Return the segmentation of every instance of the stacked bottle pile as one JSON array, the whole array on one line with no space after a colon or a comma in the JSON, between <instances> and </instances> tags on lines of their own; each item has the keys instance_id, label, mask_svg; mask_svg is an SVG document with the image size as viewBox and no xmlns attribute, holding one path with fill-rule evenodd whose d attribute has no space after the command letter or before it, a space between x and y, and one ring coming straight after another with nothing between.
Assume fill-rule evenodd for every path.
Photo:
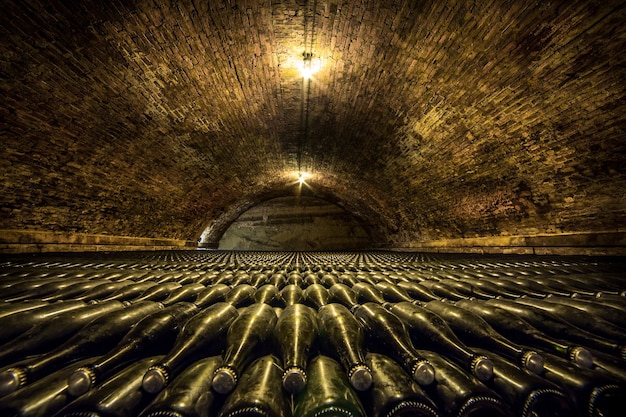
<instances>
[{"instance_id":1,"label":"stacked bottle pile","mask_svg":"<svg viewBox=\"0 0 626 417\"><path fill-rule=\"evenodd\" d=\"M626 280L622 264L612 259L451 256L388 252L197 252L90 254L3 258L0 266L0 416L140 416L144 417L275 416L522 416L622 416L626 387Z\"/></svg>"}]
</instances>

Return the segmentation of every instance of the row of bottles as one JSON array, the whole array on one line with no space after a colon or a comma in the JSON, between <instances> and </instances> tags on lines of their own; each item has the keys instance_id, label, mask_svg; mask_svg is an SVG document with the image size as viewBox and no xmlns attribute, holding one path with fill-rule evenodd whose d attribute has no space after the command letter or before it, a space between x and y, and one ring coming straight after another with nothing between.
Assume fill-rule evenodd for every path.
<instances>
[{"instance_id":1,"label":"row of bottles","mask_svg":"<svg viewBox=\"0 0 626 417\"><path fill-rule=\"evenodd\" d=\"M549 267L559 285L539 279L542 275L505 274L496 280L492 270L511 266L504 262L484 270L469 267L470 261L456 262L467 267L419 271L421 259L394 269L375 253L358 254L369 271L350 266L352 254L334 254L333 262L320 260L323 254L275 253L286 263L269 268L267 260L254 264L252 257L263 258L263 253L222 253L219 261L232 267L178 269L180 282L137 271L145 258L152 262L155 254L141 254L135 259L103 259L104 268L91 260L82 277L78 260L31 263L5 262L0 270L0 293L5 301L0 307L0 415L112 416L117 415L167 416L310 415L332 414L374 416L453 416L507 415L524 416L615 415L626 383L626 345L622 283L611 267L594 268L587 263L532 265L536 272ZM589 274L591 285L555 271L566 270ZM173 253L166 256L198 259L213 252ZM37 269L64 270L56 276L44 271L35 279ZM119 273L94 274L115 264ZM336 263L343 256L345 267Z\"/></svg>"}]
</instances>

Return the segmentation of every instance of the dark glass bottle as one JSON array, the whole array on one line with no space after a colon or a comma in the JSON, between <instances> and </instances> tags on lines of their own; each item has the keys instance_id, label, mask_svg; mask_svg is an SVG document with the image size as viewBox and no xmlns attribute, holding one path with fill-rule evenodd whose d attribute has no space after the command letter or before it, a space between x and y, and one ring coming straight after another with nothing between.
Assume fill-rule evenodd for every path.
<instances>
[{"instance_id":1,"label":"dark glass bottle","mask_svg":"<svg viewBox=\"0 0 626 417\"><path fill-rule=\"evenodd\" d=\"M55 301L66 300L92 289L101 284L101 281L95 281L87 280L89 281L77 282L64 288L54 292L46 297L41 298L42 301L55 302Z\"/></svg>"},{"instance_id":2,"label":"dark glass bottle","mask_svg":"<svg viewBox=\"0 0 626 417\"><path fill-rule=\"evenodd\" d=\"M425 387L424 390L427 394L436 404L443 415L459 417L507 417L512 414L500 397L495 393L469 374L464 372L458 367L441 356L431 351L422 351L422 355L428 359L436 369L435 382Z\"/></svg>"},{"instance_id":3,"label":"dark glass bottle","mask_svg":"<svg viewBox=\"0 0 626 417\"><path fill-rule=\"evenodd\" d=\"M563 359L550 354L546 354L545 369L543 377L559 386L569 393L576 405L581 415L593 417L623 417L624 399L626 392L623 384L618 383L615 379L596 371L578 367Z\"/></svg>"},{"instance_id":4,"label":"dark glass bottle","mask_svg":"<svg viewBox=\"0 0 626 417\"><path fill-rule=\"evenodd\" d=\"M513 409L518 411L520 417L568 417L575 416L577 412L571 398L558 386L534 374L522 370L517 366L501 357L490 352L478 349L477 351L490 357L494 365L494 378L484 383L500 395Z\"/></svg>"},{"instance_id":5,"label":"dark glass bottle","mask_svg":"<svg viewBox=\"0 0 626 417\"><path fill-rule=\"evenodd\" d=\"M239 315L231 324L227 334L227 347L223 356L224 362L216 371L213 378L213 389L219 393L224 394L229 393L235 387L239 376L249 363L263 353L264 344L271 339L275 325L278 317L272 307L263 303L251 305L242 310Z\"/></svg>"},{"instance_id":6,"label":"dark glass bottle","mask_svg":"<svg viewBox=\"0 0 626 417\"><path fill-rule=\"evenodd\" d=\"M125 286L117 290L110 295L104 298L96 300L100 302L115 300L128 301L141 296L144 292L158 284L149 280L148 282L144 282L134 283Z\"/></svg>"},{"instance_id":7,"label":"dark glass bottle","mask_svg":"<svg viewBox=\"0 0 626 417\"><path fill-rule=\"evenodd\" d=\"M175 341L174 346L163 359L148 370L143 380L143 389L150 393L155 393L160 391L185 367L196 360L217 353L212 351L216 346L220 347L220 339L238 315L237 310L230 304L224 302L214 304L192 317L184 324Z\"/></svg>"},{"instance_id":8,"label":"dark glass bottle","mask_svg":"<svg viewBox=\"0 0 626 417\"><path fill-rule=\"evenodd\" d=\"M364 332L359 322L346 307L341 304L332 303L321 307L318 311L318 317L320 328L320 345L330 354L338 358L345 370L352 386L359 391L367 390L371 385L372 379L370 370L365 363L364 342Z\"/></svg>"},{"instance_id":9,"label":"dark glass bottle","mask_svg":"<svg viewBox=\"0 0 626 417\"><path fill-rule=\"evenodd\" d=\"M220 417L237 417L241 416L252 417L291 417L291 412L288 399L281 386L282 371L278 358L268 355L255 360L241 376L241 380L232 393L228 397L218 415Z\"/></svg>"},{"instance_id":10,"label":"dark glass bottle","mask_svg":"<svg viewBox=\"0 0 626 417\"><path fill-rule=\"evenodd\" d=\"M37 286L31 290L16 296L8 297L4 299L11 302L15 302L27 300L40 300L45 298L55 293L62 291L73 284L65 279L54 279Z\"/></svg>"},{"instance_id":11,"label":"dark glass bottle","mask_svg":"<svg viewBox=\"0 0 626 417\"><path fill-rule=\"evenodd\" d=\"M316 312L311 308L301 304L295 304L285 308L279 318L274 329L274 334L280 354L284 371L282 379L283 386L287 392L293 394L302 390L306 383L306 368L310 350L319 334L319 329Z\"/></svg>"},{"instance_id":12,"label":"dark glass bottle","mask_svg":"<svg viewBox=\"0 0 626 417\"><path fill-rule=\"evenodd\" d=\"M124 337L114 348L94 362L77 369L70 377L68 392L74 396L79 396L91 389L101 380L107 377L118 368L134 360L149 356L162 355L166 354L171 348L177 335L184 324L192 315L197 313L198 309L193 303L180 302L153 313L140 320Z\"/></svg>"},{"instance_id":13,"label":"dark glass bottle","mask_svg":"<svg viewBox=\"0 0 626 417\"><path fill-rule=\"evenodd\" d=\"M362 394L362 403L369 417L435 417L439 416L436 406L426 395L415 381L407 374L403 368L390 358L382 354L368 353L365 361L372 371L373 381L371 390Z\"/></svg>"},{"instance_id":14,"label":"dark glass bottle","mask_svg":"<svg viewBox=\"0 0 626 417\"><path fill-rule=\"evenodd\" d=\"M365 303L354 310L354 314L364 326L369 344L380 353L385 353L400 363L413 379L421 385L427 385L433 382L435 370L419 353L414 347L404 325L400 319L379 304L373 303Z\"/></svg>"},{"instance_id":15,"label":"dark glass bottle","mask_svg":"<svg viewBox=\"0 0 626 417\"><path fill-rule=\"evenodd\" d=\"M76 367L98 358L90 358L67 366L23 388L4 397L0 401L0 415L6 417L10 416L15 417L40 417L51 416L74 399L67 392L68 385L67 378Z\"/></svg>"},{"instance_id":16,"label":"dark glass bottle","mask_svg":"<svg viewBox=\"0 0 626 417\"><path fill-rule=\"evenodd\" d=\"M307 287L304 291L303 296L303 301L308 305L313 308L317 309L322 306L327 304L330 297L328 290L323 285L319 284L312 284Z\"/></svg>"},{"instance_id":17,"label":"dark glass bottle","mask_svg":"<svg viewBox=\"0 0 626 417\"><path fill-rule=\"evenodd\" d=\"M438 296L446 299L455 301L465 299L469 298L468 297L445 285L437 281L431 280L425 280L419 284L429 289L433 293Z\"/></svg>"},{"instance_id":18,"label":"dark glass bottle","mask_svg":"<svg viewBox=\"0 0 626 417\"><path fill-rule=\"evenodd\" d=\"M402 320L406 325L412 340L416 347L435 351L450 359L482 381L490 379L492 375L492 363L486 356L477 354L463 343L440 316L422 307L406 302L386 305L392 313Z\"/></svg>"},{"instance_id":19,"label":"dark glass bottle","mask_svg":"<svg viewBox=\"0 0 626 417\"><path fill-rule=\"evenodd\" d=\"M518 302L494 299L486 302L511 312L526 320L529 324L550 335L570 342L577 343L585 347L596 349L600 351L626 358L626 347L607 339L600 338L593 334L576 327L545 310Z\"/></svg>"},{"instance_id":20,"label":"dark glass bottle","mask_svg":"<svg viewBox=\"0 0 626 417\"><path fill-rule=\"evenodd\" d=\"M226 302L227 302L238 308L248 306L255 303L254 296L256 289L248 284L241 284L234 287L226 296Z\"/></svg>"},{"instance_id":21,"label":"dark glass bottle","mask_svg":"<svg viewBox=\"0 0 626 417\"><path fill-rule=\"evenodd\" d=\"M331 286L329 290L330 300L333 302L339 303L351 310L359 305L358 302L358 298L355 292L351 288L346 285L338 283Z\"/></svg>"},{"instance_id":22,"label":"dark glass bottle","mask_svg":"<svg viewBox=\"0 0 626 417\"><path fill-rule=\"evenodd\" d=\"M88 357L96 355L102 355L115 346L134 324L146 316L162 308L161 304L149 301L144 301L93 320L83 327L70 338L60 345L43 355L26 360L0 373L0 396L5 395L18 389L29 383L57 370L70 363Z\"/></svg>"},{"instance_id":23,"label":"dark glass bottle","mask_svg":"<svg viewBox=\"0 0 626 417\"><path fill-rule=\"evenodd\" d=\"M569 344L545 334L525 321L515 314L503 309L487 304L469 301L460 301L455 304L466 310L474 313L478 315L486 321L497 331L514 342L529 346L549 352L555 353L569 359L578 365L587 368L593 367L593 358L590 352L586 349L582 347Z\"/></svg>"},{"instance_id":24,"label":"dark glass bottle","mask_svg":"<svg viewBox=\"0 0 626 417\"><path fill-rule=\"evenodd\" d=\"M159 356L145 358L128 366L90 391L73 401L59 412L55 417L128 417L138 415L150 402L155 397L141 389L142 378L148 367L163 358Z\"/></svg>"},{"instance_id":25,"label":"dark glass bottle","mask_svg":"<svg viewBox=\"0 0 626 417\"><path fill-rule=\"evenodd\" d=\"M132 302L145 301L147 300L152 301L161 301L165 299L174 291L182 287L181 283L173 282L164 282L166 283L159 284L148 289L139 296L131 300Z\"/></svg>"},{"instance_id":26,"label":"dark glass bottle","mask_svg":"<svg viewBox=\"0 0 626 417\"><path fill-rule=\"evenodd\" d=\"M189 283L191 284L186 284L177 289L173 290L169 296L161 302L166 306L169 306L179 302L193 302L198 296L206 287L204 285L197 283Z\"/></svg>"},{"instance_id":27,"label":"dark glass bottle","mask_svg":"<svg viewBox=\"0 0 626 417\"><path fill-rule=\"evenodd\" d=\"M257 303L263 303L268 304L274 307L282 306L283 301L278 290L276 286L270 284L266 284L257 289L254 295L254 301Z\"/></svg>"},{"instance_id":28,"label":"dark glass bottle","mask_svg":"<svg viewBox=\"0 0 626 417\"><path fill-rule=\"evenodd\" d=\"M213 304L226 301L226 295L231 291L230 287L224 284L213 284L208 286L198 294L197 298L193 301L198 307L202 309L207 307Z\"/></svg>"},{"instance_id":29,"label":"dark glass bottle","mask_svg":"<svg viewBox=\"0 0 626 417\"><path fill-rule=\"evenodd\" d=\"M158 395L140 415L140 417L209 417L217 415L221 401L211 390L212 375L222 361L221 356L213 356L196 361L177 376L168 387L161 391Z\"/></svg>"},{"instance_id":30,"label":"dark glass bottle","mask_svg":"<svg viewBox=\"0 0 626 417\"><path fill-rule=\"evenodd\" d=\"M284 301L285 306L287 306L295 304L300 303L303 298L303 290L299 286L293 285L286 285L280 292L281 296Z\"/></svg>"},{"instance_id":31,"label":"dark glass bottle","mask_svg":"<svg viewBox=\"0 0 626 417\"><path fill-rule=\"evenodd\" d=\"M393 302L400 302L405 301L412 302L414 301L405 290L395 284L391 284L387 282L378 282L375 286L382 294L386 301Z\"/></svg>"},{"instance_id":32,"label":"dark glass bottle","mask_svg":"<svg viewBox=\"0 0 626 417\"><path fill-rule=\"evenodd\" d=\"M83 301L64 301L51 304L36 309L19 312L2 319L0 330L0 343L5 343L10 340L31 328L41 323L47 322L53 317L73 310L85 308L87 306Z\"/></svg>"},{"instance_id":33,"label":"dark glass bottle","mask_svg":"<svg viewBox=\"0 0 626 417\"><path fill-rule=\"evenodd\" d=\"M503 287L499 287L489 280L485 279L466 279L465 281L476 288L477 288L485 294L492 296L487 298L494 298L498 296L503 297L511 298L515 299L520 297L523 293L516 292L512 292Z\"/></svg>"},{"instance_id":34,"label":"dark glass bottle","mask_svg":"<svg viewBox=\"0 0 626 417\"><path fill-rule=\"evenodd\" d=\"M595 300L591 300L576 298L570 298L555 296L546 298L549 301L574 307L610 322L622 328L626 328L626 316L619 310L611 307L605 306L595 302Z\"/></svg>"},{"instance_id":35,"label":"dark glass bottle","mask_svg":"<svg viewBox=\"0 0 626 417\"><path fill-rule=\"evenodd\" d=\"M109 296L113 294L117 291L125 287L132 285L132 282L105 282L97 286L74 298L74 300L87 301L92 301L104 298Z\"/></svg>"},{"instance_id":36,"label":"dark glass bottle","mask_svg":"<svg viewBox=\"0 0 626 417\"><path fill-rule=\"evenodd\" d=\"M295 398L294 405L293 417L337 416L350 417L365 417L366 413L356 393L352 388L341 367L336 361L327 356L319 355L311 360L309 367L309 382L306 386Z\"/></svg>"},{"instance_id":37,"label":"dark glass bottle","mask_svg":"<svg viewBox=\"0 0 626 417\"><path fill-rule=\"evenodd\" d=\"M37 309L46 306L50 304L44 301L36 300L31 301L26 301L15 303L11 303L7 302L1 305L0 306L0 320L8 316L19 313Z\"/></svg>"},{"instance_id":38,"label":"dark glass bottle","mask_svg":"<svg viewBox=\"0 0 626 417\"><path fill-rule=\"evenodd\" d=\"M93 320L124 308L124 303L117 301L112 301L89 306L59 314L53 317L48 321L38 324L10 341L0 348L0 365L5 365L27 357L34 354L40 354L49 350L51 345L53 346L65 340Z\"/></svg>"},{"instance_id":39,"label":"dark glass bottle","mask_svg":"<svg viewBox=\"0 0 626 417\"><path fill-rule=\"evenodd\" d=\"M380 290L377 289L374 285L364 282L360 282L352 286L352 290L357 294L358 298L361 303L366 302L372 302L381 304L386 302Z\"/></svg>"},{"instance_id":40,"label":"dark glass bottle","mask_svg":"<svg viewBox=\"0 0 626 417\"><path fill-rule=\"evenodd\" d=\"M428 288L424 287L418 283L414 282L407 282L403 281L398 283L397 286L405 290L409 296L416 300L426 302L440 299L440 297L432 293Z\"/></svg>"},{"instance_id":41,"label":"dark glass bottle","mask_svg":"<svg viewBox=\"0 0 626 417\"><path fill-rule=\"evenodd\" d=\"M473 313L450 304L439 301L432 301L425 304L426 308L440 316L449 326L458 337L468 345L473 346L481 347L502 355L514 361L519 365L537 374L541 373L543 369L543 357L536 352L525 348L512 342L501 335L495 330L483 319L479 316Z\"/></svg>"}]
</instances>

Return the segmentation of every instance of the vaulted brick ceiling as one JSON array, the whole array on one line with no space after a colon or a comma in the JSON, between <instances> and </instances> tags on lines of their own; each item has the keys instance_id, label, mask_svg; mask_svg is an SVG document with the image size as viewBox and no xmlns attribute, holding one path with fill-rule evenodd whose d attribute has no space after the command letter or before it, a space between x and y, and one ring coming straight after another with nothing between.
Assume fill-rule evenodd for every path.
<instances>
[{"instance_id":1,"label":"vaulted brick ceiling","mask_svg":"<svg viewBox=\"0 0 626 417\"><path fill-rule=\"evenodd\" d=\"M307 181L316 195L335 201L365 221L381 245L446 237L549 233L565 231L616 230L626 224L626 8L624 0L576 1L572 0L398 1L281 0L219 1L198 0L94 1L6 0L0 18L2 93L1 205L0 228L49 230L133 236L196 239L206 227L214 240L240 212L271 197L292 194L299 169L311 174ZM321 67L309 84L299 75L304 52L312 52L312 63Z\"/></svg>"}]
</instances>

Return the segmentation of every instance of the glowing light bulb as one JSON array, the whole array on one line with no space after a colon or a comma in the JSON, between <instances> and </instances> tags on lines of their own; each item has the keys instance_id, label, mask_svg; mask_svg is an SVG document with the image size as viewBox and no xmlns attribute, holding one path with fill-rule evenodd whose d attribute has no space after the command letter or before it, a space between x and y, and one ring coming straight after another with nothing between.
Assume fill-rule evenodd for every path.
<instances>
[{"instance_id":1,"label":"glowing light bulb","mask_svg":"<svg viewBox=\"0 0 626 417\"><path fill-rule=\"evenodd\" d=\"M303 174L300 174L298 180L299 184L303 184L305 182L305 178L304 178Z\"/></svg>"}]
</instances>

